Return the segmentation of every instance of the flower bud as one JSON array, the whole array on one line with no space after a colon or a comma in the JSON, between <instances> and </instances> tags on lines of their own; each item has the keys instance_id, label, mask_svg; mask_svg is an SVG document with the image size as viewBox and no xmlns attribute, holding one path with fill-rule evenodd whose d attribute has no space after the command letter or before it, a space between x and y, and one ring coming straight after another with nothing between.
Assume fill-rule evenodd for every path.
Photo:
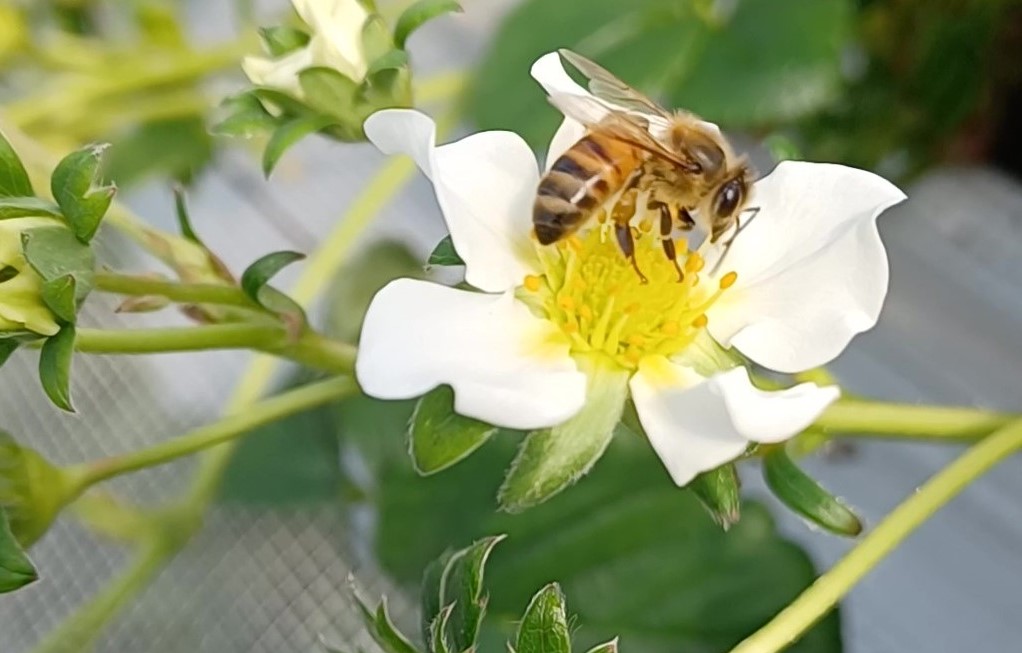
<instances>
[{"instance_id":1,"label":"flower bud","mask_svg":"<svg viewBox=\"0 0 1022 653\"><path fill-rule=\"evenodd\" d=\"M0 220L0 337L9 337L21 335L32 336L53 336L60 328L55 315L43 300L43 288L44 280L27 260L23 251L22 235L27 231L39 227L63 227L63 223L57 219L38 217L27 217Z\"/></svg>"},{"instance_id":2,"label":"flower bud","mask_svg":"<svg viewBox=\"0 0 1022 653\"><path fill-rule=\"evenodd\" d=\"M26 548L38 540L48 529L57 515L76 493L75 485L68 473L55 466L35 451L21 446L8 433L0 432L0 508L4 509L8 517L12 533L21 545Z\"/></svg>"},{"instance_id":3,"label":"flower bud","mask_svg":"<svg viewBox=\"0 0 1022 653\"><path fill-rule=\"evenodd\" d=\"M358 0L291 0L304 24L303 28L276 27L260 30L268 57L250 56L243 59L242 68L256 88L254 92L271 116L259 119L293 134L299 132L320 131L343 141L363 140L362 122L380 108L411 106L411 88L407 54L395 46L394 36L381 18ZM223 133L230 133L232 128L226 126ZM249 125L252 120L241 120Z\"/></svg>"}]
</instances>

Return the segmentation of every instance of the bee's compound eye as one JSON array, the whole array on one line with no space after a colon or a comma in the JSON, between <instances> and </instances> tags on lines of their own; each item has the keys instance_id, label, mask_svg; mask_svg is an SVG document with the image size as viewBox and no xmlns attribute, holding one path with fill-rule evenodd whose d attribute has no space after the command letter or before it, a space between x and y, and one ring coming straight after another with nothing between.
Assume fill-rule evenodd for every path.
<instances>
[{"instance_id":1,"label":"bee's compound eye","mask_svg":"<svg viewBox=\"0 0 1022 653\"><path fill-rule=\"evenodd\" d=\"M742 199L743 191L743 182L739 179L732 179L720 187L714 199L714 212L717 218L723 218L732 215L737 209Z\"/></svg>"}]
</instances>

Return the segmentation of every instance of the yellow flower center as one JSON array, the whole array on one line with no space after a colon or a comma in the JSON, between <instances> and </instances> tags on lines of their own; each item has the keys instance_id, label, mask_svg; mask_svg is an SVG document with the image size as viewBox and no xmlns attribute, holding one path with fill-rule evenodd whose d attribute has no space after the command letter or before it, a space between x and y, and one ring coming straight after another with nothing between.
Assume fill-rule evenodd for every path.
<instances>
[{"instance_id":1,"label":"yellow flower center","mask_svg":"<svg viewBox=\"0 0 1022 653\"><path fill-rule=\"evenodd\" d=\"M641 223L634 230L636 263L647 281L641 278L621 251L607 225L596 226L584 234L574 236L553 246L538 247L543 274L525 276L517 295L538 314L556 324L570 341L572 353L603 353L624 368L635 369L644 357L654 355L670 356L685 350L708 324L706 311L737 278L736 272L729 272L716 279L709 278L705 271L705 261L698 252L688 253L684 240L676 244L684 277L681 281L675 264L665 255L660 237L643 228Z\"/></svg>"}]
</instances>

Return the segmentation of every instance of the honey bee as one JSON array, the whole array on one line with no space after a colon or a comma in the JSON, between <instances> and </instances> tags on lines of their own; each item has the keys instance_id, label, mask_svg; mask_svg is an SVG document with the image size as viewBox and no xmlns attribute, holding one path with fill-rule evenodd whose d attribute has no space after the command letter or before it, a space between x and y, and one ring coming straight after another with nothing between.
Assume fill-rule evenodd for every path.
<instances>
[{"instance_id":1,"label":"honey bee","mask_svg":"<svg viewBox=\"0 0 1022 653\"><path fill-rule=\"evenodd\" d=\"M561 49L559 54L587 78L592 96L556 94L548 98L563 114L582 123L588 132L555 161L539 184L533 212L534 233L544 246L565 238L584 226L615 193L619 197L610 212L618 245L642 279L646 280L635 259L634 235L630 223L643 190L647 209L659 216L659 230L665 255L673 262L681 281L684 277L671 235L676 227L687 232L699 225L713 244L733 230L724 250L724 254L744 225L738 222L748 200L753 172L743 157L738 157L716 127L685 111L668 111L597 64L571 51Z\"/></svg>"}]
</instances>

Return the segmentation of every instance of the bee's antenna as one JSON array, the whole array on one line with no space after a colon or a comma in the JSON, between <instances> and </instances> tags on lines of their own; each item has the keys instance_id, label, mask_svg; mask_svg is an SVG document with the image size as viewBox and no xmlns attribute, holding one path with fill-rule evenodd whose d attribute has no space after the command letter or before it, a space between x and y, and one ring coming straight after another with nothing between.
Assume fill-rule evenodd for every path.
<instances>
[{"instance_id":1,"label":"bee's antenna","mask_svg":"<svg viewBox=\"0 0 1022 653\"><path fill-rule=\"evenodd\" d=\"M738 236L753 220L760 211L760 207L752 207L743 210L741 213L751 213L750 217L743 222L737 221L738 225L734 232L724 245L722 254L714 265L710 272L711 275L716 273L723 261L726 257L733 243Z\"/></svg>"}]
</instances>

